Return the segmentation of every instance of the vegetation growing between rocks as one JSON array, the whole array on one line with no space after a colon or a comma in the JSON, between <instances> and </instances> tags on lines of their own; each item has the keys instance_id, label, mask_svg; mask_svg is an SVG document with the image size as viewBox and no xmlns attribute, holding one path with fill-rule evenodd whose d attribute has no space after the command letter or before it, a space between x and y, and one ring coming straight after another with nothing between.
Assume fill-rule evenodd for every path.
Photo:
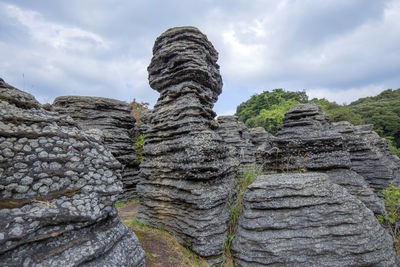
<instances>
[{"instance_id":1,"label":"vegetation growing between rocks","mask_svg":"<svg viewBox=\"0 0 400 267\"><path fill-rule=\"evenodd\" d=\"M240 120L244 122L248 128L259 127L263 127L269 132L275 135L284 115L290 108L296 104L301 103L313 102L322 107L332 122L344 121L348 121L355 125L366 124L374 124L374 130L382 137L388 139L392 153L400 157L400 89L395 90L389 89L384 91L377 96L361 98L347 105L340 105L334 102L331 102L324 98L320 99L314 98L309 100L307 95L304 91L296 92L289 92L282 89L274 89L272 92L266 91L260 94L255 94L248 100L242 103L237 107L236 114Z\"/></svg>"},{"instance_id":2,"label":"vegetation growing between rocks","mask_svg":"<svg viewBox=\"0 0 400 267\"><path fill-rule=\"evenodd\" d=\"M144 139L144 135L142 134L137 137L137 138L134 142L135 151L136 161L135 163L138 165L142 162L143 158L143 154L144 148L143 150Z\"/></svg>"},{"instance_id":3,"label":"vegetation growing between rocks","mask_svg":"<svg viewBox=\"0 0 400 267\"><path fill-rule=\"evenodd\" d=\"M149 103L145 102L137 102L135 98L130 104L132 107L131 115L134 117L136 121L136 125L139 126L143 125L142 116L143 118L144 111L145 113L148 109L148 107Z\"/></svg>"},{"instance_id":4,"label":"vegetation growing between rocks","mask_svg":"<svg viewBox=\"0 0 400 267\"><path fill-rule=\"evenodd\" d=\"M383 199L388 215L384 216L380 215L377 216L379 221L389 229L390 229L391 233L394 238L396 250L397 253L400 257L400 186L397 187L392 185L386 189L382 190Z\"/></svg>"},{"instance_id":5,"label":"vegetation growing between rocks","mask_svg":"<svg viewBox=\"0 0 400 267\"><path fill-rule=\"evenodd\" d=\"M136 214L139 203L139 199L134 199L127 202L118 202L114 205L118 208L119 217L120 215L122 222L133 230L145 252L146 256L146 266L166 266L201 267L208 267L209 265L206 261L194 253L189 249L179 244L177 240L163 228L158 229L156 228L152 228L136 218Z\"/></svg>"},{"instance_id":6,"label":"vegetation growing between rocks","mask_svg":"<svg viewBox=\"0 0 400 267\"><path fill-rule=\"evenodd\" d=\"M230 205L230 218L228 230L228 235L226 239L223 244L223 248L225 261L220 266L233 266L232 263L233 263L230 250L232 241L233 241L238 225L238 219L243 209L243 195L250 184L251 185L255 180L258 176L262 174L262 166L255 164L251 164L253 165L241 167L238 171L237 174L238 183L236 189L237 195Z\"/></svg>"}]
</instances>

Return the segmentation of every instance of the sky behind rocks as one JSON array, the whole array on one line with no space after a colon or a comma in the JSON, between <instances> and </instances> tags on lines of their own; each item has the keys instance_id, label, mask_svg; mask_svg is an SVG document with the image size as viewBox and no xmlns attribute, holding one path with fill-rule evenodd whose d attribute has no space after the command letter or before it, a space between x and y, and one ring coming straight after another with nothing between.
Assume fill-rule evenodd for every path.
<instances>
[{"instance_id":1,"label":"sky behind rocks","mask_svg":"<svg viewBox=\"0 0 400 267\"><path fill-rule=\"evenodd\" d=\"M396 89L400 87L400 0L284 0L280 1L216 0L179 1L153 0L142 1L48 0L0 1L0 76L8 83L32 94L42 103L52 102L55 97L63 95L88 95L115 98L129 102L134 98L154 105L159 94L148 86L146 69L151 59L151 50L156 37L170 27L188 25L196 26L207 36L219 53L219 63L224 83L223 91L215 107L217 114L233 114L237 106L254 94L278 88L294 91L305 90L310 97L323 97L339 103L348 103L361 97L375 95L388 88Z\"/></svg>"}]
</instances>

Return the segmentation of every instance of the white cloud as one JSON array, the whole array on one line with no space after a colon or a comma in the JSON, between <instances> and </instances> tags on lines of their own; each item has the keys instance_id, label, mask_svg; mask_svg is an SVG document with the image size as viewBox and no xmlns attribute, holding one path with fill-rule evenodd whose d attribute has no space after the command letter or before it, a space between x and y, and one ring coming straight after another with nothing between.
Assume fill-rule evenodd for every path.
<instances>
[{"instance_id":1,"label":"white cloud","mask_svg":"<svg viewBox=\"0 0 400 267\"><path fill-rule=\"evenodd\" d=\"M109 42L105 40L98 35L94 33L86 31L78 27L71 27L58 24L50 21L46 21L39 13L31 10L24 10L14 5L5 4L4 7L6 12L10 18L16 20L28 29L33 39L37 41L53 47L57 49L62 49L84 51L90 49L109 49Z\"/></svg>"}]
</instances>

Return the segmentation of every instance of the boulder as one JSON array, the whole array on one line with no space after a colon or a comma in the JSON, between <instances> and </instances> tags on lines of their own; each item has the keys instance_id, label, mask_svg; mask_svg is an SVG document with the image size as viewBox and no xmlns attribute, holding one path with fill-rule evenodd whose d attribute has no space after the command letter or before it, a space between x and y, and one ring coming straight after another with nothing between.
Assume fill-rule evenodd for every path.
<instances>
[{"instance_id":1,"label":"boulder","mask_svg":"<svg viewBox=\"0 0 400 267\"><path fill-rule=\"evenodd\" d=\"M135 148L133 144L136 138L140 135L140 131L135 126L135 120L131 113L132 108L128 103L113 99L98 97L76 96L62 96L55 99L52 105L51 109L61 114L70 115L78 124L83 130L95 129L99 129L102 133L105 146L122 165L122 173L121 171L124 192L120 195L120 200L128 200L137 197L136 186L138 181L139 163L135 154Z\"/></svg>"},{"instance_id":2,"label":"boulder","mask_svg":"<svg viewBox=\"0 0 400 267\"><path fill-rule=\"evenodd\" d=\"M121 223L114 205L117 195L123 190L119 171L121 165L102 144L101 137L94 132L86 132L78 128L75 122L70 117L43 109L34 97L7 84L1 79L0 85L0 263L4 266L145 266L145 255L134 233Z\"/></svg>"},{"instance_id":3,"label":"boulder","mask_svg":"<svg viewBox=\"0 0 400 267\"><path fill-rule=\"evenodd\" d=\"M398 266L399 262L393 247L393 240L389 233L383 228L370 210L360 200L348 193L346 189L336 184L332 183L326 174L318 173L286 173L260 176L249 186L243 197L243 211L239 218L238 227L235 237L232 243L232 253L236 266L385 266Z\"/></svg>"},{"instance_id":4,"label":"boulder","mask_svg":"<svg viewBox=\"0 0 400 267\"><path fill-rule=\"evenodd\" d=\"M167 30L155 41L152 60L148 68L150 86L161 93L151 115L147 130L144 134L144 158L141 165L138 189L140 202L138 218L151 226L162 227L175 236L177 240L213 264L222 261L222 244L227 235L227 226L229 218L229 202L233 195L236 182L234 178L234 170L228 147L217 132L218 124L214 119L216 114L211 109L222 89L222 82L217 61L218 56L217 52L204 34L194 27L180 27Z\"/></svg>"}]
</instances>

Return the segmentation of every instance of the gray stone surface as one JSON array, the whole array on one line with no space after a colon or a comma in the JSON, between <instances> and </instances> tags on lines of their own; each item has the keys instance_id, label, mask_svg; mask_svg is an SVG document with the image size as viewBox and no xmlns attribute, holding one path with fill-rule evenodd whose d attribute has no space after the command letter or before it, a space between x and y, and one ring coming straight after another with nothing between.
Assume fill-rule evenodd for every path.
<instances>
[{"instance_id":1,"label":"gray stone surface","mask_svg":"<svg viewBox=\"0 0 400 267\"><path fill-rule=\"evenodd\" d=\"M339 123L334 123L330 126L331 130L340 134L344 138L350 154L351 165L351 169L355 171L366 179L370 186L378 192L387 187L392 183L399 185L400 179L400 161L398 157L393 155L389 149L387 140L379 136L373 129L373 125L363 125L355 126L348 122L337 122Z\"/></svg>"},{"instance_id":2,"label":"gray stone surface","mask_svg":"<svg viewBox=\"0 0 400 267\"><path fill-rule=\"evenodd\" d=\"M141 132L135 127L135 120L131 113L132 108L128 103L113 99L97 97L75 96L62 96L55 99L51 107L52 110L62 114L70 115L79 125L83 130L95 129L99 129L103 137L104 143L114 156L122 165L123 170L121 171L124 192L120 195L120 200L127 200L137 197L136 189L136 185L138 181L139 163L135 155L135 149L133 145L134 141Z\"/></svg>"},{"instance_id":3,"label":"gray stone surface","mask_svg":"<svg viewBox=\"0 0 400 267\"><path fill-rule=\"evenodd\" d=\"M0 261L3 266L144 266L145 255L133 232L120 222L114 203L122 189L122 185L119 170L121 165L103 145L101 135L81 131L71 117L42 109L39 103L32 96L5 83L1 79L0 86Z\"/></svg>"},{"instance_id":4,"label":"gray stone surface","mask_svg":"<svg viewBox=\"0 0 400 267\"><path fill-rule=\"evenodd\" d=\"M238 116L220 116L216 119L219 124L217 132L223 139L229 147L231 156L235 161L235 166L251 164L255 162L255 153L254 144L252 143L250 133L246 126L242 122L238 121Z\"/></svg>"},{"instance_id":5,"label":"gray stone surface","mask_svg":"<svg viewBox=\"0 0 400 267\"><path fill-rule=\"evenodd\" d=\"M380 224L371 211L359 200L350 194L342 187L331 182L327 174L317 173L290 173L259 176L253 184L249 186L243 197L243 212L240 216L238 229L232 244L232 251L235 262L238 266L383 266L398 266L399 263L394 250L392 237Z\"/></svg>"},{"instance_id":6,"label":"gray stone surface","mask_svg":"<svg viewBox=\"0 0 400 267\"><path fill-rule=\"evenodd\" d=\"M350 147L349 140L357 139L357 135L353 131L346 137L340 131L341 127L335 127L328 122L326 114L314 103L308 104L299 104L290 109L283 119L283 123L279 128L276 139L271 139L267 144L270 149L259 150L257 162L262 162L265 170L272 170L281 172L296 171L314 171L325 172L331 177L332 181L346 188L350 193L359 198L368 207L377 214L386 214L383 203L377 196L371 188L373 188L364 177L363 175L354 168L354 161ZM359 140L358 146L362 144L369 145L367 140ZM364 162L363 165L368 165L368 162Z\"/></svg>"},{"instance_id":7,"label":"gray stone surface","mask_svg":"<svg viewBox=\"0 0 400 267\"><path fill-rule=\"evenodd\" d=\"M217 63L218 54L206 37L195 27L180 27L167 30L156 40L153 50L153 57L148 68L150 85L161 94L153 110L145 136L144 157L141 167L138 188L140 199L138 218L146 223L157 227L161 226L171 233L183 244L212 263L220 263L222 254L222 244L227 234L227 223L229 219L229 210L228 203L234 193L235 184L233 163L231 161L228 147L216 131L218 127L212 107L222 89L222 82Z\"/></svg>"}]
</instances>

